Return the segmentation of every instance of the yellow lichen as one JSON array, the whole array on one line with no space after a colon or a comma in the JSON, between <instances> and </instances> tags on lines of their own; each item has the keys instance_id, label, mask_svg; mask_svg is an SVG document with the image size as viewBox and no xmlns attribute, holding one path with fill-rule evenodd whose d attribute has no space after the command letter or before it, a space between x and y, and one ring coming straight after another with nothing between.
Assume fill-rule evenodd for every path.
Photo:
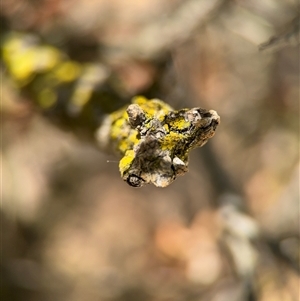
<instances>
[{"instance_id":1,"label":"yellow lichen","mask_svg":"<svg viewBox=\"0 0 300 301\"><path fill-rule=\"evenodd\" d=\"M53 70L53 74L55 78L62 82L69 82L74 80L79 76L81 69L80 65L78 63L71 61L67 61L60 64Z\"/></svg>"},{"instance_id":2,"label":"yellow lichen","mask_svg":"<svg viewBox=\"0 0 300 301\"><path fill-rule=\"evenodd\" d=\"M41 107L45 109L48 108L49 108L55 104L57 100L57 96L53 90L48 88L44 89L38 94L38 101Z\"/></svg>"},{"instance_id":3,"label":"yellow lichen","mask_svg":"<svg viewBox=\"0 0 300 301\"><path fill-rule=\"evenodd\" d=\"M183 130L189 127L190 127L191 123L190 122L185 120L184 117L180 117L175 120L170 122L170 126L171 126L177 130Z\"/></svg>"},{"instance_id":4,"label":"yellow lichen","mask_svg":"<svg viewBox=\"0 0 300 301\"><path fill-rule=\"evenodd\" d=\"M154 99L150 100L142 96L136 96L138 97L134 97L132 102L139 105L144 112L146 116L147 119L153 119L154 115L158 120L162 121L166 115L167 114L174 109L162 101L158 99Z\"/></svg>"},{"instance_id":5,"label":"yellow lichen","mask_svg":"<svg viewBox=\"0 0 300 301\"><path fill-rule=\"evenodd\" d=\"M33 79L37 72L45 72L49 71L53 68L59 63L61 59L61 55L59 51L53 47L49 46L37 46L33 43L26 42L26 39L21 35L16 34L12 34L6 37L3 47L3 57L9 71L12 76L16 81L19 86L25 85Z\"/></svg>"},{"instance_id":6,"label":"yellow lichen","mask_svg":"<svg viewBox=\"0 0 300 301\"><path fill-rule=\"evenodd\" d=\"M161 146L162 150L169 150L173 149L175 145L179 143L184 139L184 135L176 132L171 132L167 134L161 142Z\"/></svg>"},{"instance_id":7,"label":"yellow lichen","mask_svg":"<svg viewBox=\"0 0 300 301\"><path fill-rule=\"evenodd\" d=\"M135 158L135 154L133 150L127 150L124 157L120 160L119 165L119 169L122 176L130 167L132 162Z\"/></svg>"}]
</instances>

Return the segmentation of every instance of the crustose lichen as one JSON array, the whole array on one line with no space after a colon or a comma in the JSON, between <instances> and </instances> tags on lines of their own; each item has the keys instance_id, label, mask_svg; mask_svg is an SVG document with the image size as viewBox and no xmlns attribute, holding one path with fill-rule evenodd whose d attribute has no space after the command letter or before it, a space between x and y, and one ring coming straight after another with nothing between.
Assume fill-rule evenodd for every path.
<instances>
[{"instance_id":1,"label":"crustose lichen","mask_svg":"<svg viewBox=\"0 0 300 301\"><path fill-rule=\"evenodd\" d=\"M190 151L195 148L203 146L215 133L215 131L220 122L220 118L216 111L199 108L175 110L161 100L155 99L149 100L143 97L135 97L130 105L126 108L117 111L107 116L103 123L97 131L96 137L101 147L108 147L121 155L122 157L119 164L119 168L122 178L130 185L134 187L140 187L144 184L151 183L158 187L166 187L175 180L178 175L182 175L188 171L188 156Z\"/></svg>"}]
</instances>

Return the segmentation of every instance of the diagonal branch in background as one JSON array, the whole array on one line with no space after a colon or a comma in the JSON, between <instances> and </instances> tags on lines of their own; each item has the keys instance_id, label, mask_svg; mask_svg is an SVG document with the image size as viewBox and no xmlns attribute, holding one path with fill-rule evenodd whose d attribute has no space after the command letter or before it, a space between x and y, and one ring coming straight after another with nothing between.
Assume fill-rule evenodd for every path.
<instances>
[{"instance_id":1,"label":"diagonal branch in background","mask_svg":"<svg viewBox=\"0 0 300 301\"><path fill-rule=\"evenodd\" d=\"M208 1L204 0L189 0L187 1L183 1L181 5L170 14L166 16L164 15L160 18L155 19L150 23L142 28L139 33L132 38L128 40L126 44L121 46L119 50L126 56L127 55L137 58L148 59L152 59L162 55L179 44L190 38L197 28L204 24L217 13L227 0L212 0Z\"/></svg>"},{"instance_id":2,"label":"diagonal branch in background","mask_svg":"<svg viewBox=\"0 0 300 301\"><path fill-rule=\"evenodd\" d=\"M259 45L259 50L262 51L268 50L269 51L276 51L281 49L285 47L293 46L295 47L299 45L300 43L300 15L297 16L297 17L292 20L280 34L273 36L266 42Z\"/></svg>"}]
</instances>

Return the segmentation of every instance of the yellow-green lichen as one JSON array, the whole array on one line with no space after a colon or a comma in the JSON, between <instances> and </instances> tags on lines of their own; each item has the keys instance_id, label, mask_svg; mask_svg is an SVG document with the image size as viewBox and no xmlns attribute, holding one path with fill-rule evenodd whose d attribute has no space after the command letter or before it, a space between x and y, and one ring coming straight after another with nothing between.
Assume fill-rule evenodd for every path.
<instances>
[{"instance_id":1,"label":"yellow-green lichen","mask_svg":"<svg viewBox=\"0 0 300 301\"><path fill-rule=\"evenodd\" d=\"M135 154L133 150L127 150L124 156L120 161L119 164L119 168L121 175L121 176L130 168L131 164L135 158Z\"/></svg>"},{"instance_id":2,"label":"yellow-green lichen","mask_svg":"<svg viewBox=\"0 0 300 301\"><path fill-rule=\"evenodd\" d=\"M173 120L172 119L169 123L169 127L170 126L174 129L180 131L188 128L192 125L191 124L188 120L187 122L183 116L181 116L177 118Z\"/></svg>"},{"instance_id":3,"label":"yellow-green lichen","mask_svg":"<svg viewBox=\"0 0 300 301\"><path fill-rule=\"evenodd\" d=\"M164 150L171 150L173 149L180 143L184 140L184 135L180 133L176 132L170 132L162 139L161 144L161 149Z\"/></svg>"},{"instance_id":4,"label":"yellow-green lichen","mask_svg":"<svg viewBox=\"0 0 300 301\"><path fill-rule=\"evenodd\" d=\"M57 100L57 96L53 90L48 88L44 88L38 95L38 101L40 106L45 109L45 108L49 108L55 104Z\"/></svg>"},{"instance_id":5,"label":"yellow-green lichen","mask_svg":"<svg viewBox=\"0 0 300 301\"><path fill-rule=\"evenodd\" d=\"M61 82L69 82L74 80L80 75L81 69L80 65L77 63L73 61L67 61L58 65L53 71L53 76Z\"/></svg>"},{"instance_id":6,"label":"yellow-green lichen","mask_svg":"<svg viewBox=\"0 0 300 301\"><path fill-rule=\"evenodd\" d=\"M138 96L134 98L133 99L132 103L137 104L141 107L145 114L147 119L153 119L154 117L158 119L159 121L163 121L163 120L168 113L174 109L162 101L158 99L153 99L149 101L148 99L142 96Z\"/></svg>"},{"instance_id":7,"label":"yellow-green lichen","mask_svg":"<svg viewBox=\"0 0 300 301\"><path fill-rule=\"evenodd\" d=\"M110 143L117 152L123 156L119 163L119 167L122 178L130 185L134 187L140 187L146 183L152 183L159 187L165 187L175 180L178 175L182 175L188 171L188 155L190 150L198 146L202 146L208 139L212 137L219 122L219 117L215 111L208 111L200 108L188 109L184 109L176 111L162 101L157 99L148 100L140 96L133 99L133 104L110 115ZM209 127L203 127L199 120L204 120Z\"/></svg>"},{"instance_id":8,"label":"yellow-green lichen","mask_svg":"<svg viewBox=\"0 0 300 301\"><path fill-rule=\"evenodd\" d=\"M138 132L134 129L131 128L128 121L128 115L126 111L124 110L120 110L115 112L110 115L111 119L111 129L110 136L113 146L113 147L117 152L122 154L123 156L128 149L132 149L134 145L136 145L139 141L137 137L138 136Z\"/></svg>"},{"instance_id":9,"label":"yellow-green lichen","mask_svg":"<svg viewBox=\"0 0 300 301\"><path fill-rule=\"evenodd\" d=\"M19 86L23 86L27 84L35 77L36 73L47 72L54 68L61 60L61 55L59 51L53 47L49 46L37 46L35 42L31 41L30 36L25 36L18 34L11 34L5 37L3 45L3 58L8 70L11 75L16 81Z\"/></svg>"}]
</instances>

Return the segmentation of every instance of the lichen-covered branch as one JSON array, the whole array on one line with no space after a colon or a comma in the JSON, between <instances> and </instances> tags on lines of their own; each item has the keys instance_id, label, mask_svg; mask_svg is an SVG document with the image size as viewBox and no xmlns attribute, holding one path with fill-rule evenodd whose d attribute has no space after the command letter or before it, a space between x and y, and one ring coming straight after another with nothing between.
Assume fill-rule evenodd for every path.
<instances>
[{"instance_id":1,"label":"lichen-covered branch","mask_svg":"<svg viewBox=\"0 0 300 301\"><path fill-rule=\"evenodd\" d=\"M188 160L189 152L194 148L203 146L214 134L219 123L220 119L216 111L199 108L174 110L168 105L162 101L157 99L148 100L143 97L136 97L128 107L120 110L109 115L96 132L96 138L99 144L102 148L111 149L122 156L119 165L120 172L123 179L130 185L134 187L140 187L147 183L151 183L158 187L165 187L172 183L178 176L185 174L188 170Z\"/></svg>"},{"instance_id":2,"label":"lichen-covered branch","mask_svg":"<svg viewBox=\"0 0 300 301\"><path fill-rule=\"evenodd\" d=\"M5 65L10 76L17 86L25 92L31 94L40 108L46 112L56 111L63 123L68 122L83 127L89 127L91 132L96 131L96 138L99 145L122 156L119 166L121 176L130 186L139 187L147 183L151 183L159 187L166 187L178 177L188 171L188 157L190 150L205 144L214 134L220 119L216 111L199 108L175 110L161 100L156 99L148 100L142 97L136 97L128 107L117 111L113 108L107 116L102 108L120 100L112 96L108 99L101 89L108 77L103 66L83 64L70 60L54 47L41 45L31 36L14 34L6 37L2 46Z\"/></svg>"}]
</instances>

